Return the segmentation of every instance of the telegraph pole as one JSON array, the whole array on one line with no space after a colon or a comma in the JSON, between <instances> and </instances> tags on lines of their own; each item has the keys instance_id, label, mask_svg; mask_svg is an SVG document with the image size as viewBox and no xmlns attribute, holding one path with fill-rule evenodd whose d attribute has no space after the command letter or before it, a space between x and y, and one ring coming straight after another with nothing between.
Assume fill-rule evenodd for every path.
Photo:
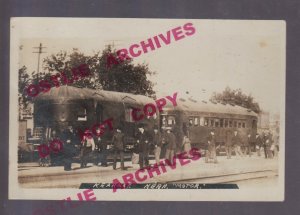
<instances>
[{"instance_id":1,"label":"telegraph pole","mask_svg":"<svg viewBox=\"0 0 300 215\"><path fill-rule=\"evenodd\" d=\"M115 48L115 46L119 46L124 44L120 41L122 40L105 40L104 42L108 45L105 45L105 48L109 48L107 47L111 46L111 48ZM116 42L118 43L115 43Z\"/></svg>"},{"instance_id":2,"label":"telegraph pole","mask_svg":"<svg viewBox=\"0 0 300 215\"><path fill-rule=\"evenodd\" d=\"M42 53L46 53L47 52L43 52L43 48L48 48L47 47L43 47L41 42L39 46L40 47L33 47L34 49L38 49L38 52L32 52L34 53L38 53L38 58L37 73L37 78L39 82L39 75L40 61L40 56Z\"/></svg>"}]
</instances>

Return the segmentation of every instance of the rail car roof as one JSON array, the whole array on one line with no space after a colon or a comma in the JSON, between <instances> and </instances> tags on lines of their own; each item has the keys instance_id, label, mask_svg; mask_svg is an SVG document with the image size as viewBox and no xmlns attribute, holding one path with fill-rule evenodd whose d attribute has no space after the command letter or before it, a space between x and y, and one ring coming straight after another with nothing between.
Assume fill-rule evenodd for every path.
<instances>
[{"instance_id":1,"label":"rail car roof","mask_svg":"<svg viewBox=\"0 0 300 215\"><path fill-rule=\"evenodd\" d=\"M143 105L149 103L154 103L154 100L146 96L140 95L135 95L127 93L109 91L99 90L95 90L84 88L80 88L69 86L61 86L57 88L53 87L48 92L44 93L41 93L34 99L38 101L45 100L54 100L52 101L59 100L84 100L93 99L101 101L127 102L125 103L129 104L133 104L131 105L138 104Z\"/></svg>"},{"instance_id":2,"label":"rail car roof","mask_svg":"<svg viewBox=\"0 0 300 215\"><path fill-rule=\"evenodd\" d=\"M40 101L45 100L62 101L60 100L93 99L103 101L125 102L128 104L134 105L138 104L140 105L144 105L148 103L154 103L154 100L146 96L140 95L134 95L129 93L115 92L113 91L95 90L84 88L80 88L69 86L61 86L57 88L53 87L48 92L44 93L40 93L34 100ZM180 110L194 112L220 113L231 114L248 115L253 116L257 116L257 114L245 108L238 106L233 106L228 104L224 105L219 103L215 103L200 101L192 101L188 99L177 98L177 105L174 110ZM173 105L168 101L164 109L174 109Z\"/></svg>"},{"instance_id":3,"label":"rail car roof","mask_svg":"<svg viewBox=\"0 0 300 215\"><path fill-rule=\"evenodd\" d=\"M258 117L256 113L245 108L235 105L235 106L228 104L214 103L207 101L199 101L187 99L178 98L177 101L177 105L174 110L180 110L194 112L198 112L215 113L219 113L241 115L255 116ZM174 108L171 103L166 106L166 109L174 109Z\"/></svg>"}]
</instances>

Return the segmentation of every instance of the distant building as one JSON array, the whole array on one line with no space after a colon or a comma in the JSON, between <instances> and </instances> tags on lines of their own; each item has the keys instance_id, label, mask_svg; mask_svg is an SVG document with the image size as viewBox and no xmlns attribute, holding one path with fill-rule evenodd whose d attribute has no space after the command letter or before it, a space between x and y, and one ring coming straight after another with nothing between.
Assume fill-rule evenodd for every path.
<instances>
[{"instance_id":1,"label":"distant building","mask_svg":"<svg viewBox=\"0 0 300 215\"><path fill-rule=\"evenodd\" d=\"M20 114L19 121L22 121L24 124L24 120L26 122L25 125L26 125L25 128L23 124L22 128L24 131L24 129L26 130L25 132L27 133L27 137L31 136L33 131L33 106L34 105L30 104L29 103L28 108L24 109L20 109Z\"/></svg>"},{"instance_id":2,"label":"distant building","mask_svg":"<svg viewBox=\"0 0 300 215\"><path fill-rule=\"evenodd\" d=\"M258 129L261 130L268 130L270 126L270 113L266 111L261 111L263 112L259 113L258 118Z\"/></svg>"},{"instance_id":3,"label":"distant building","mask_svg":"<svg viewBox=\"0 0 300 215\"><path fill-rule=\"evenodd\" d=\"M258 132L261 133L265 132L266 131L270 131L273 135L273 137L274 139L279 138L280 132L279 127L280 129L280 114L278 113L271 113L267 111L263 111L259 114L258 119Z\"/></svg>"},{"instance_id":4,"label":"distant building","mask_svg":"<svg viewBox=\"0 0 300 215\"><path fill-rule=\"evenodd\" d=\"M278 113L273 113L271 114L270 123L270 130L273 134L275 138L276 137L278 136L279 138L280 132L280 114Z\"/></svg>"}]
</instances>

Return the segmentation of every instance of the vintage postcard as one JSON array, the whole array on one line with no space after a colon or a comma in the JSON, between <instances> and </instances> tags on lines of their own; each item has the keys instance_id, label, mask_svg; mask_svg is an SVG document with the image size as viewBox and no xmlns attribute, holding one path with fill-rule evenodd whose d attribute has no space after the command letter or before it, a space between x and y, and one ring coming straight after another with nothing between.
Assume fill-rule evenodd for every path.
<instances>
[{"instance_id":1,"label":"vintage postcard","mask_svg":"<svg viewBox=\"0 0 300 215\"><path fill-rule=\"evenodd\" d=\"M144 201L284 201L285 127L286 23L280 20L207 20L185 19L75 18L16 18L11 18L10 67L9 199L15 199L101 201L105 200ZM59 210L62 206L51 206L52 210ZM36 214L42 213L49 209L39 209Z\"/></svg>"}]
</instances>

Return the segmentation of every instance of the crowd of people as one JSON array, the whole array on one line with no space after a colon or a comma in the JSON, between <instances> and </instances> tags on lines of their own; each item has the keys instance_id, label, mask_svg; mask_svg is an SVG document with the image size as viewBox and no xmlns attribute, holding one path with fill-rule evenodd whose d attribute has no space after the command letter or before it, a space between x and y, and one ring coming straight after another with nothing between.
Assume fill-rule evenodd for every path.
<instances>
[{"instance_id":1,"label":"crowd of people","mask_svg":"<svg viewBox=\"0 0 300 215\"><path fill-rule=\"evenodd\" d=\"M261 135L257 133L253 138L251 134L247 134L247 140L243 140L236 129L231 135L232 131L228 130L226 134L225 148L227 159L231 159L233 150L236 157L241 158L247 156L248 154L250 158L255 151L260 158L262 150L266 159L268 158L272 158L278 154L279 146L279 141L277 136L274 140L272 134L269 130L265 132ZM216 146L216 139L214 130L212 130L209 135L207 141L207 150L205 158L206 163L212 159L214 163L218 163L216 152L218 146Z\"/></svg>"},{"instance_id":2,"label":"crowd of people","mask_svg":"<svg viewBox=\"0 0 300 215\"><path fill-rule=\"evenodd\" d=\"M94 165L108 166L107 156L111 153L113 160L113 169L117 170L117 161L119 157L121 170L125 170L124 160L125 142L125 136L121 128L116 128L111 141L112 145L108 145L107 141L103 141L100 137L93 137L93 134L88 130L85 131L81 140L70 126L58 136L54 130L51 138L59 138L63 143L63 150L60 157L64 165L64 171L70 171L74 156L79 155L81 168L87 167L87 163L92 161ZM225 148L227 159L231 159L233 154L238 158L242 158L248 155L250 158L255 152L259 157L263 154L265 158L272 158L278 154L278 138L273 138L271 132L266 132L261 135L257 134L254 138L249 133L245 142L238 131L227 131L225 141L225 145L217 145L215 131L211 130L207 138L205 150L205 163L212 162L217 163L217 152L221 147ZM179 152L189 152L191 148L191 142L187 134L183 137L181 145L178 145L176 137L169 127L163 135L156 126L152 132L146 132L143 124L139 124L138 130L132 152L132 162L138 164L142 170L149 165L149 154L153 152L156 164L159 164L161 158L165 158L172 162L175 154Z\"/></svg>"}]
</instances>

